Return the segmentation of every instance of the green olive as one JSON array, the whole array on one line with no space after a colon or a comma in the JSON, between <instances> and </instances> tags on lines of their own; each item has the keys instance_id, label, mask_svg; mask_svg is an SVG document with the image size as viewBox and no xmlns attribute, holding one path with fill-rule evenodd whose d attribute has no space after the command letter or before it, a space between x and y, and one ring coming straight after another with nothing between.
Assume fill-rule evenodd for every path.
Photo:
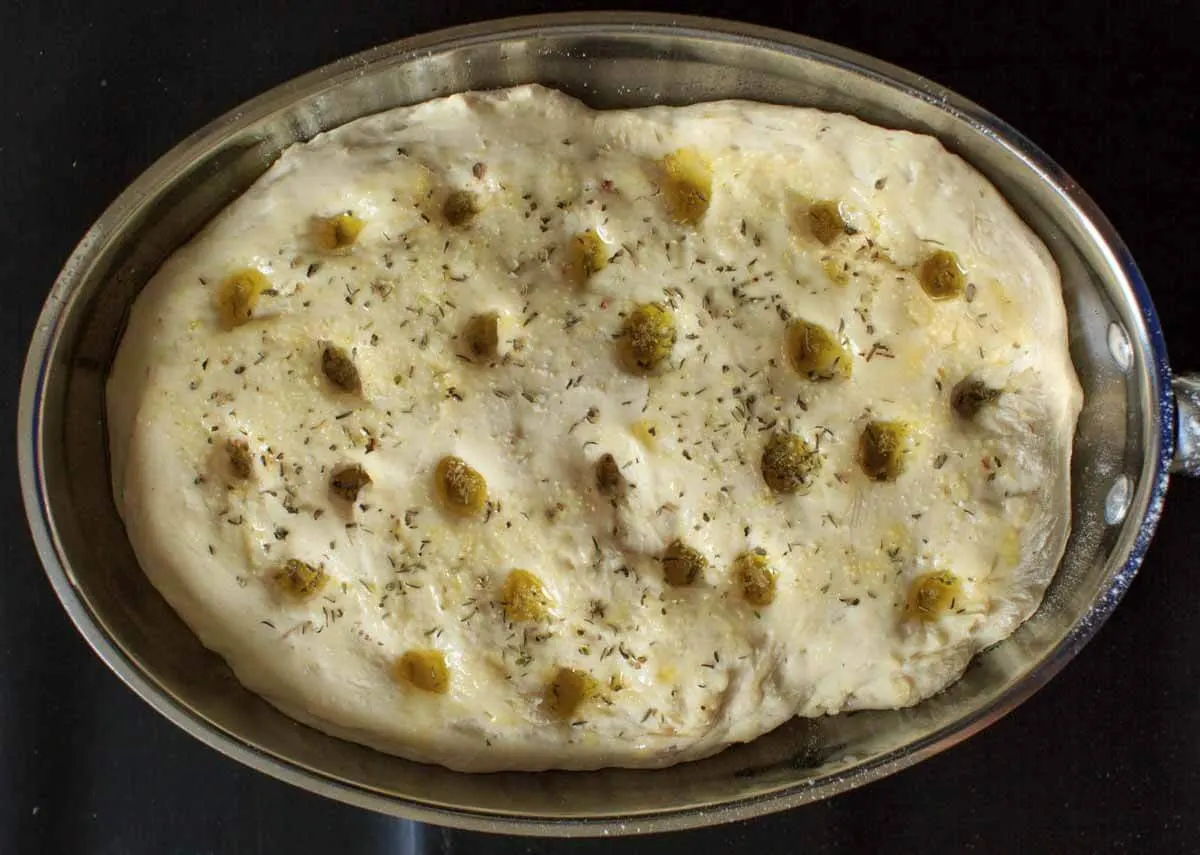
<instances>
[{"instance_id":1,"label":"green olive","mask_svg":"<svg viewBox=\"0 0 1200 855\"><path fill-rule=\"evenodd\" d=\"M260 271L252 268L247 268L236 272L221 282L217 289L216 300L217 311L222 324L227 330L242 325L250 321L261 294L270 289L270 283Z\"/></svg>"},{"instance_id":2,"label":"green olive","mask_svg":"<svg viewBox=\"0 0 1200 855\"><path fill-rule=\"evenodd\" d=\"M319 593L329 579L323 568L314 566L297 559L290 559L272 576L279 589L292 598L298 600L306 600Z\"/></svg>"},{"instance_id":3,"label":"green olive","mask_svg":"<svg viewBox=\"0 0 1200 855\"><path fill-rule=\"evenodd\" d=\"M675 540L668 546L661 559L664 575L669 585L676 587L684 587L692 585L706 570L708 562L701 552L679 540Z\"/></svg>"},{"instance_id":4,"label":"green olive","mask_svg":"<svg viewBox=\"0 0 1200 855\"><path fill-rule=\"evenodd\" d=\"M544 695L544 706L554 717L565 720L571 718L582 704L595 695L597 688L597 684L594 678L584 670L569 668L559 668L554 677L547 686Z\"/></svg>"},{"instance_id":5,"label":"green olive","mask_svg":"<svg viewBox=\"0 0 1200 855\"><path fill-rule=\"evenodd\" d=\"M712 191L712 169L707 160L693 148L683 148L667 154L661 163L664 178L662 188L671 217L678 222L695 225L702 219L709 207Z\"/></svg>"},{"instance_id":6,"label":"green olive","mask_svg":"<svg viewBox=\"0 0 1200 855\"><path fill-rule=\"evenodd\" d=\"M929 297L935 300L945 300L957 297L963 294L966 288L966 283L964 273L955 254L947 250L936 250L921 263L918 274L920 284Z\"/></svg>"},{"instance_id":7,"label":"green olive","mask_svg":"<svg viewBox=\"0 0 1200 855\"><path fill-rule=\"evenodd\" d=\"M958 577L949 571L939 571L918 576L910 586L907 603L908 616L924 621L933 620L955 607L963 592Z\"/></svg>"},{"instance_id":8,"label":"green olive","mask_svg":"<svg viewBox=\"0 0 1200 855\"><path fill-rule=\"evenodd\" d=\"M501 593L501 604L507 619L516 622L529 622L543 619L548 614L548 599L541 581L536 575L526 570L516 569L509 573L503 585Z\"/></svg>"},{"instance_id":9,"label":"green olive","mask_svg":"<svg viewBox=\"0 0 1200 855\"><path fill-rule=\"evenodd\" d=\"M982 381L968 376L952 388L950 400L952 409L960 417L966 420L973 420L985 406L994 402L1001 396L1001 390L989 387Z\"/></svg>"},{"instance_id":10,"label":"green olive","mask_svg":"<svg viewBox=\"0 0 1200 855\"><path fill-rule=\"evenodd\" d=\"M809 228L812 234L821 244L828 245L838 237L847 233L846 223L841 215L838 204L832 201L815 202L809 209L807 217Z\"/></svg>"},{"instance_id":11,"label":"green olive","mask_svg":"<svg viewBox=\"0 0 1200 855\"><path fill-rule=\"evenodd\" d=\"M329 344L322 349L322 370L327 379L335 386L344 391L357 393L361 391L361 381L358 370L347 351L335 345Z\"/></svg>"},{"instance_id":12,"label":"green olive","mask_svg":"<svg viewBox=\"0 0 1200 855\"><path fill-rule=\"evenodd\" d=\"M331 490L341 498L349 502L356 501L360 491L364 487L372 483L370 475L358 464L341 467L333 472L330 482Z\"/></svg>"},{"instance_id":13,"label":"green olive","mask_svg":"<svg viewBox=\"0 0 1200 855\"><path fill-rule=\"evenodd\" d=\"M471 355L477 359L492 359L497 356L499 349L499 315L493 312L471 316L464 329L463 335Z\"/></svg>"},{"instance_id":14,"label":"green olive","mask_svg":"<svg viewBox=\"0 0 1200 855\"><path fill-rule=\"evenodd\" d=\"M906 466L911 428L907 423L891 421L871 421L864 428L860 438L858 460L863 471L871 480L879 482L894 482L904 471Z\"/></svg>"},{"instance_id":15,"label":"green olive","mask_svg":"<svg viewBox=\"0 0 1200 855\"><path fill-rule=\"evenodd\" d=\"M625 360L630 369L639 372L650 372L659 368L669 359L677 338L675 320L669 308L660 303L640 304L632 310L625 321L621 335Z\"/></svg>"},{"instance_id":16,"label":"green olive","mask_svg":"<svg viewBox=\"0 0 1200 855\"><path fill-rule=\"evenodd\" d=\"M479 515L486 507L488 496L486 481L482 475L460 458L448 455L439 461L435 470L435 481L436 491L446 509L457 515L465 517Z\"/></svg>"},{"instance_id":17,"label":"green olive","mask_svg":"<svg viewBox=\"0 0 1200 855\"><path fill-rule=\"evenodd\" d=\"M469 191L457 190L449 193L443 203L442 214L448 224L455 227L465 226L480 212L475 194Z\"/></svg>"},{"instance_id":18,"label":"green olive","mask_svg":"<svg viewBox=\"0 0 1200 855\"><path fill-rule=\"evenodd\" d=\"M344 250L354 244L365 226L365 221L349 213L343 213L332 217L317 219L314 225L314 238L319 248L328 251Z\"/></svg>"},{"instance_id":19,"label":"green olive","mask_svg":"<svg viewBox=\"0 0 1200 855\"><path fill-rule=\"evenodd\" d=\"M399 681L407 683L425 692L436 694L444 694L448 691L450 683L450 674L443 652L433 649L414 649L406 652L393 663L393 677Z\"/></svg>"},{"instance_id":20,"label":"green olive","mask_svg":"<svg viewBox=\"0 0 1200 855\"><path fill-rule=\"evenodd\" d=\"M225 444L230 464L236 476L243 480L249 479L253 473L253 458L246 440L240 439L231 439Z\"/></svg>"},{"instance_id":21,"label":"green olive","mask_svg":"<svg viewBox=\"0 0 1200 855\"><path fill-rule=\"evenodd\" d=\"M568 249L567 271L570 278L578 285L582 285L593 275L606 267L608 263L608 248L595 230L590 229L571 237Z\"/></svg>"},{"instance_id":22,"label":"green olive","mask_svg":"<svg viewBox=\"0 0 1200 855\"><path fill-rule=\"evenodd\" d=\"M812 381L824 381L851 376L853 365L851 353L830 332L820 325L802 319L792 320L787 329L786 347L789 360L795 370Z\"/></svg>"},{"instance_id":23,"label":"green olive","mask_svg":"<svg viewBox=\"0 0 1200 855\"><path fill-rule=\"evenodd\" d=\"M740 555L735 559L733 567L737 583L746 602L754 606L763 607L773 603L776 593L776 574L771 567L765 551L761 549L755 549Z\"/></svg>"},{"instance_id":24,"label":"green olive","mask_svg":"<svg viewBox=\"0 0 1200 855\"><path fill-rule=\"evenodd\" d=\"M803 494L808 492L821 469L823 459L818 451L799 436L791 433L781 432L773 435L766 444L761 460L761 472L768 487L777 493L790 494Z\"/></svg>"},{"instance_id":25,"label":"green olive","mask_svg":"<svg viewBox=\"0 0 1200 855\"><path fill-rule=\"evenodd\" d=\"M628 488L628 483L622 472L618 463L613 455L606 453L598 459L595 466L597 487L601 494L613 498L618 498L624 495Z\"/></svg>"}]
</instances>

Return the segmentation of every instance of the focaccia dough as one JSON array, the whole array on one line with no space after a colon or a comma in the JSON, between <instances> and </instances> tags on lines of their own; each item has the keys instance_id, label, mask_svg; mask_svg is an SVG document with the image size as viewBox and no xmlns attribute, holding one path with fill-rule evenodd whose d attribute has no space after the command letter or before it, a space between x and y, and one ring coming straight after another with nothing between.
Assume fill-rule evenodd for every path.
<instances>
[{"instance_id":1,"label":"focaccia dough","mask_svg":"<svg viewBox=\"0 0 1200 855\"><path fill-rule=\"evenodd\" d=\"M1069 523L1069 457L1081 395L1070 360L1058 273L1046 249L982 177L932 139L813 110L731 102L598 113L555 91L531 86L442 99L361 119L287 150L259 181L165 263L137 300L108 383L109 426L116 501L144 572L205 644L225 658L244 684L292 716L330 733L407 757L468 770L668 766L752 739L792 717L911 705L953 682L974 653L1008 635L1035 610L1061 556ZM903 472L893 481L873 481L864 471L861 435L872 420L909 425ZM769 442L791 433L819 455L819 468L791 471L790 494L767 485L761 459ZM801 320L824 329L845 354L826 368L798 370L787 350L789 325ZM921 284L922 266L938 250L953 253L963 277L949 299L933 299ZM436 481L445 457L456 456L486 481L486 503L467 473L451 475L467 506L456 511ZM954 412L952 391L966 378L995 391L970 418ZM627 329L642 305L672 318L675 339ZM739 556L774 573L748 583ZM951 587L919 591L946 572Z\"/></svg>"}]
</instances>

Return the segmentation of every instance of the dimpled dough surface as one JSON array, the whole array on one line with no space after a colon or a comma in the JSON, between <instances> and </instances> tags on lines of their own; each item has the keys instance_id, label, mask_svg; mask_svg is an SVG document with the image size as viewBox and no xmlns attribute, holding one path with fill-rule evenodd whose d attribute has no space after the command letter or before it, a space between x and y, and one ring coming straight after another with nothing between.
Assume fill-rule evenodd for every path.
<instances>
[{"instance_id":1,"label":"dimpled dough surface","mask_svg":"<svg viewBox=\"0 0 1200 855\"><path fill-rule=\"evenodd\" d=\"M911 705L953 682L975 652L1009 635L1037 606L1062 552L1069 523L1069 452L1081 395L1069 358L1059 276L1047 251L986 181L932 139L821 112L737 102L598 113L557 92L531 86L447 98L358 120L286 151L258 182L167 261L137 299L108 383L109 429L116 501L144 572L205 644L225 658L244 685L311 726L403 756L469 770L662 766L711 754L799 717Z\"/></svg>"}]
</instances>

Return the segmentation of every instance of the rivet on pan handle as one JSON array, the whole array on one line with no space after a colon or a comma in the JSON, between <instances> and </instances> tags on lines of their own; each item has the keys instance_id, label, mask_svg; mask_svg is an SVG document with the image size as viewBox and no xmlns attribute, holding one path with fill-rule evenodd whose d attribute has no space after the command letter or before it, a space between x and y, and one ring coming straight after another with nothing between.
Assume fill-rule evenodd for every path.
<instances>
[{"instance_id":1,"label":"rivet on pan handle","mask_svg":"<svg viewBox=\"0 0 1200 855\"><path fill-rule=\"evenodd\" d=\"M1200 375L1183 375L1174 378L1173 383L1177 405L1177 432L1176 453L1170 471L1200 478Z\"/></svg>"}]
</instances>

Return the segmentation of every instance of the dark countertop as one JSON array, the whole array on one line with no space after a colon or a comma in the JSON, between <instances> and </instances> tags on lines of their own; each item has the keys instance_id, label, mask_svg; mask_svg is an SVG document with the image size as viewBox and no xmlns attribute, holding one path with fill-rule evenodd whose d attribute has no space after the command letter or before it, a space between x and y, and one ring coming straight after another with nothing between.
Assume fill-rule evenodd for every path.
<instances>
[{"instance_id":1,"label":"dark countertop","mask_svg":"<svg viewBox=\"0 0 1200 855\"><path fill-rule=\"evenodd\" d=\"M697 847L738 851L1179 852L1200 850L1200 652L1195 573L1200 547L1200 484L1176 480L1153 547L1124 602L1090 645L1047 688L995 726L912 770L824 803L741 825L626 842L632 851L684 852ZM0 11L0 113L8 123L0 138L0 280L6 305L0 323L4 448L15 449L16 396L23 355L43 298L74 244L123 186L186 134L260 91L346 54L410 34L490 16L606 4L330 2L253 3L218 0L127 5L114 0L8 3ZM771 11L735 2L657 3L655 8L740 18L825 38L921 73L990 108L1038 143L1090 192L1126 238L1155 296L1176 367L1200 369L1200 326L1197 81L1200 4L1182 2L869 3L864 0L812 0ZM425 829L317 798L233 763L174 728L133 695L93 656L63 615L31 549L10 450L2 473L4 582L0 618L0 852L105 853L393 852L592 852L612 843L519 840Z\"/></svg>"}]
</instances>

